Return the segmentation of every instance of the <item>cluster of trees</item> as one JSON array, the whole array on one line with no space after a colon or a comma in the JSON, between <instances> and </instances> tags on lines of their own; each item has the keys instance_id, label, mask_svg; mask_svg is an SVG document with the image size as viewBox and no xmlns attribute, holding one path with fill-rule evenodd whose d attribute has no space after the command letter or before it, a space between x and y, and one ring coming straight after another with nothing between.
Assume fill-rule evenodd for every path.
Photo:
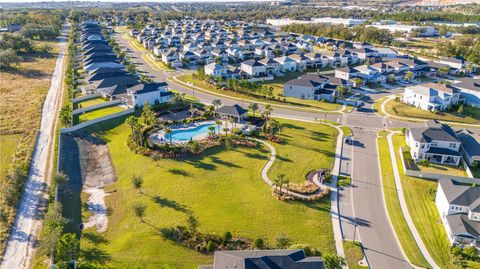
<instances>
[{"instance_id":1,"label":"cluster of trees","mask_svg":"<svg viewBox=\"0 0 480 269\"><path fill-rule=\"evenodd\" d=\"M472 246L467 246L462 249L461 247L456 246L451 248L452 260L453 263L461 267L462 268L468 268L468 261L477 261L479 260L478 253L476 248Z\"/></svg>"},{"instance_id":2,"label":"cluster of trees","mask_svg":"<svg viewBox=\"0 0 480 269\"><path fill-rule=\"evenodd\" d=\"M15 34L6 33L0 36L0 68L10 68L18 64L24 59L18 54L22 52L29 53L34 51L34 45L30 40L26 38L21 35Z\"/></svg>"},{"instance_id":3,"label":"cluster of trees","mask_svg":"<svg viewBox=\"0 0 480 269\"><path fill-rule=\"evenodd\" d=\"M480 64L480 37L472 35L470 36L462 36L457 38L453 41L447 40L437 43L436 48L438 56L445 56L449 57L454 56L460 56L473 63Z\"/></svg>"},{"instance_id":4,"label":"cluster of trees","mask_svg":"<svg viewBox=\"0 0 480 269\"><path fill-rule=\"evenodd\" d=\"M40 243L40 250L43 255L54 258L56 268L70 268L70 265L78 261L80 254L80 242L77 235L72 233L64 233L64 226L68 221L62 214L62 207L61 203L58 202L51 204L45 217L44 225L42 233L42 237ZM54 178L54 180L66 180L66 176L59 172Z\"/></svg>"},{"instance_id":5,"label":"cluster of trees","mask_svg":"<svg viewBox=\"0 0 480 269\"><path fill-rule=\"evenodd\" d=\"M281 29L283 31L309 35L326 37L330 38L362 42L367 42L375 44L390 45L393 40L393 36L388 30L382 29L378 29L374 27L359 26L353 27L348 27L341 25L324 24L320 23L321 24L294 24L282 26Z\"/></svg>"},{"instance_id":6,"label":"cluster of trees","mask_svg":"<svg viewBox=\"0 0 480 269\"><path fill-rule=\"evenodd\" d=\"M64 82L67 93L67 99L61 109L59 115L60 121L64 127L68 127L72 125L72 101L74 93L75 87L75 78L76 72L74 67L75 63L75 59L76 49L75 41L78 37L76 29L76 24L72 21L72 26L69 33L69 38L66 59L66 65Z\"/></svg>"},{"instance_id":7,"label":"cluster of trees","mask_svg":"<svg viewBox=\"0 0 480 269\"><path fill-rule=\"evenodd\" d=\"M462 13L454 12L421 12L419 11L413 12L409 12L387 13L380 13L372 17L372 19L377 20L383 20L387 19L405 22L410 22L414 23L419 22L440 21L455 22L476 22L480 21L480 15L470 15Z\"/></svg>"}]
</instances>

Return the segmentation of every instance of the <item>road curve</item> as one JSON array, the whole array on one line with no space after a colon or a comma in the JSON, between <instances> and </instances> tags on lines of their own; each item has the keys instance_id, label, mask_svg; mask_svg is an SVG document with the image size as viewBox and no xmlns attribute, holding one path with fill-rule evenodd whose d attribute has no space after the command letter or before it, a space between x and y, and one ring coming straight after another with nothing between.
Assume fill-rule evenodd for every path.
<instances>
[{"instance_id":1,"label":"road curve","mask_svg":"<svg viewBox=\"0 0 480 269\"><path fill-rule=\"evenodd\" d=\"M54 141L56 119L60 104L63 79L63 67L67 41L67 37L69 26L63 26L59 40L60 52L59 52L50 87L43 106L40 129L34 149L30 166L28 177L25 183L20 203L18 208L14 225L11 231L0 267L2 269L18 269L29 268L37 242L36 235L38 235L45 206L48 201L48 185L49 167L51 167L51 152Z\"/></svg>"}]
</instances>

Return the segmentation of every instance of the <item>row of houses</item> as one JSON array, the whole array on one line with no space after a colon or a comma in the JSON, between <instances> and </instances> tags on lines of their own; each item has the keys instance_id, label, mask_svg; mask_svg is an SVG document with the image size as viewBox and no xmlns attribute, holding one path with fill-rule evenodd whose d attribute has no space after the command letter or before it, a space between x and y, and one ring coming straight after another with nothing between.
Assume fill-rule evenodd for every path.
<instances>
[{"instance_id":1,"label":"row of houses","mask_svg":"<svg viewBox=\"0 0 480 269\"><path fill-rule=\"evenodd\" d=\"M415 78L415 77L424 76L434 77L439 76L458 75L460 73L470 73L471 69L467 68L468 63L465 59L458 57L460 58L449 58L443 59L437 62L431 61L425 61L414 58L385 58L381 61L373 64L368 64L352 67L337 68L335 71L335 76L344 79L360 78L367 83L372 83L383 84L387 82L407 82Z\"/></svg>"},{"instance_id":2,"label":"row of houses","mask_svg":"<svg viewBox=\"0 0 480 269\"><path fill-rule=\"evenodd\" d=\"M433 120L426 123L426 127L420 127L410 128L406 133L406 141L410 151L411 157L414 161L427 160L433 163L445 165L458 166L463 158L467 163L471 165L475 162L480 163L480 141L478 135L465 129L455 131L450 127ZM455 245L466 246L473 246L480 250L480 188L473 185L460 182L450 178L443 178L438 181L438 187L435 200L436 205L451 244Z\"/></svg>"},{"instance_id":3,"label":"row of houses","mask_svg":"<svg viewBox=\"0 0 480 269\"><path fill-rule=\"evenodd\" d=\"M424 84L406 87L404 93L402 100L405 103L424 110L433 111L441 111L446 110L460 103L464 103L476 107L480 107L480 79L477 79L469 77L461 78L456 80L451 84L428 83Z\"/></svg>"},{"instance_id":4,"label":"row of houses","mask_svg":"<svg viewBox=\"0 0 480 269\"><path fill-rule=\"evenodd\" d=\"M168 90L167 83L163 82L159 83L141 83L137 75L128 73L125 67L112 49L108 42L104 37L102 32L102 28L98 22L92 21L84 21L80 26L80 38L79 51L76 57L77 66L76 67L83 70L83 84L79 87L84 94L99 94L103 97L111 100L116 99L121 99L129 106L133 107L138 106L142 106L147 102L152 104L168 102L174 94Z\"/></svg>"}]
</instances>

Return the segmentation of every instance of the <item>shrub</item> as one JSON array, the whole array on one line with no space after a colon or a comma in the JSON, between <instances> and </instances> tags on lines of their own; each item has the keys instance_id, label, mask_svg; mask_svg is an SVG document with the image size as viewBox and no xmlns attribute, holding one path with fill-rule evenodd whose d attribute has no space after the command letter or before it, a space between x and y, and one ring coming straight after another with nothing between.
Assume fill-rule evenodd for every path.
<instances>
[{"instance_id":1,"label":"shrub","mask_svg":"<svg viewBox=\"0 0 480 269\"><path fill-rule=\"evenodd\" d=\"M285 234L282 233L278 235L276 239L276 247L280 249L285 249L289 246L291 245L291 239Z\"/></svg>"},{"instance_id":2,"label":"shrub","mask_svg":"<svg viewBox=\"0 0 480 269\"><path fill-rule=\"evenodd\" d=\"M208 241L207 246L207 248L206 246L208 252L213 252L215 249L215 243L212 241Z\"/></svg>"},{"instance_id":3,"label":"shrub","mask_svg":"<svg viewBox=\"0 0 480 269\"><path fill-rule=\"evenodd\" d=\"M232 239L232 234L228 231L224 233L223 238L224 242L230 242Z\"/></svg>"},{"instance_id":4,"label":"shrub","mask_svg":"<svg viewBox=\"0 0 480 269\"><path fill-rule=\"evenodd\" d=\"M255 240L253 244L253 247L256 249L263 249L264 247L264 243L263 239L259 238L255 239Z\"/></svg>"},{"instance_id":5,"label":"shrub","mask_svg":"<svg viewBox=\"0 0 480 269\"><path fill-rule=\"evenodd\" d=\"M426 159L418 161L418 165L425 166L423 167L428 167L430 166L430 162L427 160Z\"/></svg>"}]
</instances>

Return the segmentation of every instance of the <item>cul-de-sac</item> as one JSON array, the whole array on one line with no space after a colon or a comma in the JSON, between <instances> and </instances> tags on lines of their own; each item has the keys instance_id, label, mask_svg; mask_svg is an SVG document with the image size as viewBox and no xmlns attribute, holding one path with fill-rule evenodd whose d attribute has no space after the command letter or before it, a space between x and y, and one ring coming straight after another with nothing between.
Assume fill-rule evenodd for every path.
<instances>
[{"instance_id":1,"label":"cul-de-sac","mask_svg":"<svg viewBox=\"0 0 480 269\"><path fill-rule=\"evenodd\" d=\"M0 269L91 269L95 268L196 269L480 269L480 2L476 0L236 0L167 0L157 1L123 0L78 1L2 0L0 10Z\"/></svg>"}]
</instances>

